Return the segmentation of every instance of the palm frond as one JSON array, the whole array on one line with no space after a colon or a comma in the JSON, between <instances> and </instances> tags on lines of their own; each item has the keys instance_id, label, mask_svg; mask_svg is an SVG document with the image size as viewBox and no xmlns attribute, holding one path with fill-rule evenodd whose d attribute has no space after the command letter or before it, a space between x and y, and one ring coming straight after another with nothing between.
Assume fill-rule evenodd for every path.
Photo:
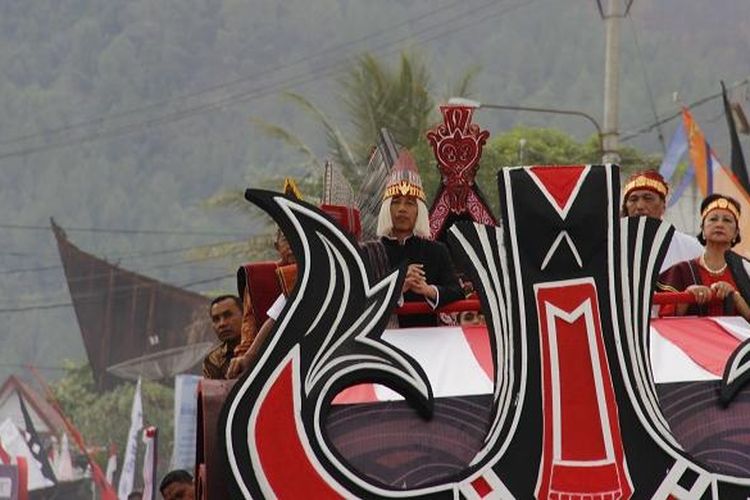
<instances>
[{"instance_id":1,"label":"palm frond","mask_svg":"<svg viewBox=\"0 0 750 500\"><path fill-rule=\"evenodd\" d=\"M324 112L305 97L299 94L291 92L287 92L283 95L311 114L322 124L326 131L327 140L333 154L342 166L350 175L354 175L358 174L359 166L357 160L353 154L347 142L339 130Z\"/></svg>"},{"instance_id":2,"label":"palm frond","mask_svg":"<svg viewBox=\"0 0 750 500\"><path fill-rule=\"evenodd\" d=\"M451 97L460 97L469 98L475 96L474 86L476 78L482 68L480 64L475 64L466 69L457 82L454 82L449 89L448 95L442 97L446 100Z\"/></svg>"},{"instance_id":3,"label":"palm frond","mask_svg":"<svg viewBox=\"0 0 750 500\"><path fill-rule=\"evenodd\" d=\"M270 137L281 141L299 152L307 159L309 164L313 166L317 169L322 169L323 165L315 154L299 137L283 127L268 122L259 118L251 118L251 121L264 133Z\"/></svg>"},{"instance_id":4,"label":"palm frond","mask_svg":"<svg viewBox=\"0 0 750 500\"><path fill-rule=\"evenodd\" d=\"M343 90L342 99L351 121L355 134L354 148L357 152L358 157L366 159L381 127L386 126L383 120L385 105L392 86L392 77L387 69L372 54L366 53L356 59L350 71L339 80L339 84Z\"/></svg>"}]
</instances>

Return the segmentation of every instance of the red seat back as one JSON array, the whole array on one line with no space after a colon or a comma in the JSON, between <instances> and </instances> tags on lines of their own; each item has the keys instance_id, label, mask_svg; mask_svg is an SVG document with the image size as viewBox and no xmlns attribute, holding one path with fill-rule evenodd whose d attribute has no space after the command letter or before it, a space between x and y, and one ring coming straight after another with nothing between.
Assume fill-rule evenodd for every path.
<instances>
[{"instance_id":1,"label":"red seat back","mask_svg":"<svg viewBox=\"0 0 750 500\"><path fill-rule=\"evenodd\" d=\"M282 292L276 272L277 263L273 261L261 261L244 264L238 271L237 279L239 296L243 298L246 285L249 286L251 300L255 319L258 327L264 323L267 318L267 311L276 299Z\"/></svg>"}]
</instances>

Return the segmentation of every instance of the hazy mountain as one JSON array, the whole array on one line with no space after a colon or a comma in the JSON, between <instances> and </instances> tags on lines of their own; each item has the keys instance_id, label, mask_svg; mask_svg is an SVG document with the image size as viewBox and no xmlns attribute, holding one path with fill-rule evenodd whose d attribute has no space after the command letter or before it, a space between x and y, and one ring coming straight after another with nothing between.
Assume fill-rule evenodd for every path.
<instances>
[{"instance_id":1,"label":"hazy mountain","mask_svg":"<svg viewBox=\"0 0 750 500\"><path fill-rule=\"evenodd\" d=\"M13 364L59 365L63 357L82 358L83 352L73 311L68 308L34 309L70 301L50 231L8 226L46 226L50 215L67 228L115 228L227 233L222 235L68 232L79 247L121 262L122 266L177 284L228 274L237 263L230 259L187 262L184 253L153 253L239 237L250 232L254 222L245 213L206 211L199 203L214 193L289 173L300 174L299 160L251 126L251 116L290 126L324 155L324 133L295 108L279 101L277 92L291 88L306 95L336 118L343 119L337 100L336 75L352 57L366 50L390 59L403 50L415 50L426 58L434 74L434 92L447 97L447 83L474 63L483 67L476 82L476 98L484 102L583 110L601 121L605 29L595 2L530 0L526 1L314 0L133 0L126 2L79 0L5 0L0 7L0 319L0 376L16 369ZM750 74L750 5L747 1L695 2L642 0L633 2L631 16L622 23L621 126L625 136L679 109L671 97L676 90L685 104L718 92L720 78L731 84ZM493 132L520 123L558 127L584 138L594 131L585 120L496 111L479 111L477 119ZM696 108L695 115L722 158L728 161L726 133L719 99ZM627 143L657 153L661 147L655 131L638 136ZM233 289L233 280L225 279L192 288L198 290ZM667 141L675 121L662 128ZM746 87L734 97L744 99Z\"/></svg>"}]
</instances>

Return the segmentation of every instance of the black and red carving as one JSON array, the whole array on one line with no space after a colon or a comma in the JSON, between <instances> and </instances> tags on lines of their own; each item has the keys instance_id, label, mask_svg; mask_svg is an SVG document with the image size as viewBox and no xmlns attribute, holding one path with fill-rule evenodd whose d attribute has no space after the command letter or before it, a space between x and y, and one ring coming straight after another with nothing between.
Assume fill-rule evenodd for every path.
<instances>
[{"instance_id":1,"label":"black and red carving","mask_svg":"<svg viewBox=\"0 0 750 500\"><path fill-rule=\"evenodd\" d=\"M468 106L444 105L440 107L444 122L426 133L437 161L442 180L430 210L430 228L433 239L443 239L445 230L453 223L459 220L467 220L489 225L496 225L496 221L475 181L483 147L489 136L489 132L472 123L473 108Z\"/></svg>"},{"instance_id":2,"label":"black and red carving","mask_svg":"<svg viewBox=\"0 0 750 500\"><path fill-rule=\"evenodd\" d=\"M331 445L321 425L331 400L344 387L363 381L384 383L398 391L419 411L429 416L433 398L423 371L408 356L378 338L397 299L403 269L374 284L352 241L313 206L265 192L249 191L246 196L274 217L289 237L300 266L297 291L290 299L257 366L237 383L225 406L221 428L235 494L255 498L383 497L604 499L635 498L748 498L750 479L711 470L691 457L675 439L660 408L648 356L651 289L673 231L668 224L648 218L618 218L619 179L616 166L582 166L505 168L499 175L501 227L462 222L448 230L448 242L476 283L489 327L495 389L489 404L489 428L478 452L464 470L438 484L411 489L380 486L350 466Z\"/></svg>"},{"instance_id":3,"label":"black and red carving","mask_svg":"<svg viewBox=\"0 0 750 500\"><path fill-rule=\"evenodd\" d=\"M355 241L340 231L334 222L313 206L269 192L247 190L246 197L270 213L288 237L298 261L297 288L290 297L257 366L235 385L222 419L226 434L226 452L237 488L235 492L246 497L325 498L336 496L371 494L367 483L344 463L324 435L321 427L332 398L343 389L358 382L377 381L403 394L426 416L431 413L432 397L430 387L422 368L403 352L379 339L400 294L402 278L397 270L378 283L372 283Z\"/></svg>"}]
</instances>

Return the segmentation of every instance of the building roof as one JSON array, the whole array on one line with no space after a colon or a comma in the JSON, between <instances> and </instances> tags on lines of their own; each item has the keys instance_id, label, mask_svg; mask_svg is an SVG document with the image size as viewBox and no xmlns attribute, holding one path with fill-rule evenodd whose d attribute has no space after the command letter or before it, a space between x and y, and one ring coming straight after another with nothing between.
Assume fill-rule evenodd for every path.
<instances>
[{"instance_id":1,"label":"building roof","mask_svg":"<svg viewBox=\"0 0 750 500\"><path fill-rule=\"evenodd\" d=\"M97 387L101 389L112 386L115 380L108 368L137 358L192 344L217 341L208 316L209 298L125 269L79 249L67 239L64 231L52 221L52 228L56 238L71 297L89 361Z\"/></svg>"},{"instance_id":2,"label":"building roof","mask_svg":"<svg viewBox=\"0 0 750 500\"><path fill-rule=\"evenodd\" d=\"M10 417L16 426L22 429L26 428L18 397L18 393L22 397L37 432L41 434L50 434L59 435L66 429L61 416L47 400L33 388L16 375L10 375L0 387L0 421Z\"/></svg>"}]
</instances>

